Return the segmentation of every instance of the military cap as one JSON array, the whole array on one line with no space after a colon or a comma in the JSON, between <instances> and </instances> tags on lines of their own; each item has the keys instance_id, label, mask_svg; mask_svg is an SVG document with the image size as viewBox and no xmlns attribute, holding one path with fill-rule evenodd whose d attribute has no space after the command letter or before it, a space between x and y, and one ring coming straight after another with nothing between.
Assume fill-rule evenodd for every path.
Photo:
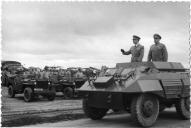
<instances>
[{"instance_id":1,"label":"military cap","mask_svg":"<svg viewBox=\"0 0 191 128\"><path fill-rule=\"evenodd\" d=\"M159 39L163 38L158 34L154 34L153 37L158 37Z\"/></svg>"},{"instance_id":2,"label":"military cap","mask_svg":"<svg viewBox=\"0 0 191 128\"><path fill-rule=\"evenodd\" d=\"M140 40L141 38L139 36L133 35L133 39L137 39Z\"/></svg>"}]
</instances>

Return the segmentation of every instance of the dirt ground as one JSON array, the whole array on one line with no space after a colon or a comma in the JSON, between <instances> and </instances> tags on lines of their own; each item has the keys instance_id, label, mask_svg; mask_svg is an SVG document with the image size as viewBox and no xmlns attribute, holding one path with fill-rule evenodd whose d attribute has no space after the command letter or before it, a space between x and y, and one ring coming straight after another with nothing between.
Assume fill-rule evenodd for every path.
<instances>
[{"instance_id":1,"label":"dirt ground","mask_svg":"<svg viewBox=\"0 0 191 128\"><path fill-rule=\"evenodd\" d=\"M2 113L5 115L11 113L17 113L32 112L37 111L41 112L42 111L57 110L70 109L81 108L82 103L80 99L77 99L67 100L63 98L62 93L57 93L57 96L54 101L49 101L46 99L42 97L38 98L40 99L36 99L33 101L28 103L24 101L23 96L22 94L18 94L14 97L16 98L9 98L7 94L7 88L3 87L2 90L2 98L1 96L2 104Z\"/></svg>"},{"instance_id":2,"label":"dirt ground","mask_svg":"<svg viewBox=\"0 0 191 128\"><path fill-rule=\"evenodd\" d=\"M49 115L51 115L50 113L54 113L54 115L59 114L60 112L64 113L68 112L71 113L78 110L82 111L82 101L79 99L69 99L67 100L64 98L62 93L57 93L57 95L54 101L50 101L42 97L39 97L39 99L35 99L34 101L28 103L24 101L23 96L22 94L18 94L14 97L16 98L9 98L7 93L7 89L6 87L2 87L1 90L1 102L2 108L1 106L2 118L2 122L6 122L12 120L16 118L18 119L21 118L25 118L35 114L38 115L44 113L49 113ZM46 114L47 117L48 114Z\"/></svg>"},{"instance_id":3,"label":"dirt ground","mask_svg":"<svg viewBox=\"0 0 191 128\"><path fill-rule=\"evenodd\" d=\"M49 101L46 99L41 98L36 100L32 102L26 103L23 98L23 95L18 95L17 94L15 98L9 98L7 95L7 88L2 88L2 94L1 101L2 109L1 107L2 115L2 126L5 127L27 126L34 127L60 127L64 126L69 127L80 127L78 126L85 127L120 127L124 126L127 127L131 127L135 125L130 125L133 123L128 123L127 124L127 120L129 120L128 122L131 122L131 119L129 115L130 114L126 114L125 113L126 117L120 117L119 115L119 121L116 120L118 120L114 115L114 118L108 119L108 122L115 122L114 124L110 123L97 122L93 123L90 119L85 119L85 116L82 109L82 100L80 99L72 99L68 100L64 99L62 93L57 93L57 98L53 101ZM189 120L180 120L177 115L175 111L175 108L171 109L168 109L164 112L159 115L159 118L156 124L156 127L169 127L167 128L178 127L187 128L190 124ZM75 119L80 119L79 121Z\"/></svg>"}]
</instances>

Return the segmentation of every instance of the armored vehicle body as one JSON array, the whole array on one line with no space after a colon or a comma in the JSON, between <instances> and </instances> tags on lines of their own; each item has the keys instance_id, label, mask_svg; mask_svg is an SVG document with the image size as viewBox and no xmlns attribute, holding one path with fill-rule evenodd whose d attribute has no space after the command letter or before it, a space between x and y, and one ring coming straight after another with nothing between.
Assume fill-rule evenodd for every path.
<instances>
[{"instance_id":1,"label":"armored vehicle body","mask_svg":"<svg viewBox=\"0 0 191 128\"><path fill-rule=\"evenodd\" d=\"M136 62L134 63L118 63L115 68L109 68L103 75L93 79L88 80L79 90L80 93L83 97L83 109L86 115L93 120L97 120L103 118L106 114L109 109L118 110L125 110L131 113L132 119L142 126L146 127L151 126L156 122L159 112L163 110L167 107L175 106L177 111L178 115L184 119L189 119L190 117L190 79L189 71L183 67L180 63L170 62Z\"/></svg>"},{"instance_id":2,"label":"armored vehicle body","mask_svg":"<svg viewBox=\"0 0 191 128\"><path fill-rule=\"evenodd\" d=\"M9 77L8 90L8 94L11 98L15 97L15 94L24 94L24 100L27 102L29 102L33 100L34 98L39 96L40 95L41 95L48 98L47 99L51 101L54 100L56 94L55 89L56 88L52 85L51 81L45 80L36 79L28 78L23 77L23 75L14 75L16 76Z\"/></svg>"}]
</instances>

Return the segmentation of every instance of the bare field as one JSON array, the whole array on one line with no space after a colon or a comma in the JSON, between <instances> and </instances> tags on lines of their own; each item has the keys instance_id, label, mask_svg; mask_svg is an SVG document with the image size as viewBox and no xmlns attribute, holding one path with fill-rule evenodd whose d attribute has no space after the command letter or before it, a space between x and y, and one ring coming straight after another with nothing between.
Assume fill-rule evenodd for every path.
<instances>
[{"instance_id":1,"label":"bare field","mask_svg":"<svg viewBox=\"0 0 191 128\"><path fill-rule=\"evenodd\" d=\"M62 93L58 93L57 96L54 101L48 101L47 99L40 97L40 98L28 103L24 101L23 96L22 94L18 94L14 97L16 98L9 98L7 94L7 89L6 87L2 87L1 92L2 95L1 100L2 105L1 109L2 115L2 123L5 122L9 122L10 125L12 121L13 120L27 118L28 118L32 115L36 115L49 116L47 115L54 116L60 114L70 114L75 112L73 111L80 111L81 113L82 103L80 99L73 99L67 100L63 97ZM50 114L53 113L52 115Z\"/></svg>"},{"instance_id":2,"label":"bare field","mask_svg":"<svg viewBox=\"0 0 191 128\"><path fill-rule=\"evenodd\" d=\"M38 111L36 112L46 111L55 110L72 109L81 108L81 100L79 99L65 100L62 96L62 94L57 94L57 96L54 101L48 101L47 99L40 97L39 99L35 99L34 101L28 103L24 101L22 93L15 96L15 98L9 98L7 95L7 88L2 88L2 114L7 115L5 114L14 113L19 113L30 112Z\"/></svg>"},{"instance_id":3,"label":"bare field","mask_svg":"<svg viewBox=\"0 0 191 128\"><path fill-rule=\"evenodd\" d=\"M8 98L7 94L7 90L6 88L2 88L2 127L19 126L42 127L64 127L62 126L69 127L110 127L135 127L137 126L131 119L130 115L125 113L121 115L107 116L102 120L100 121L93 121L89 119L81 119L86 117L85 116L82 110L82 101L79 99L68 100L64 99L64 98L61 93L58 93L56 99L53 101L49 101L46 99L41 98L36 100L32 102L27 103L23 100L23 96L22 95L18 95L17 94L15 98ZM156 123L154 127L166 127L170 128L174 127L179 128L187 128L191 125L190 124L189 120L182 120L178 117L176 113L175 108L169 108L171 109L167 109L159 115L158 121Z\"/></svg>"}]
</instances>

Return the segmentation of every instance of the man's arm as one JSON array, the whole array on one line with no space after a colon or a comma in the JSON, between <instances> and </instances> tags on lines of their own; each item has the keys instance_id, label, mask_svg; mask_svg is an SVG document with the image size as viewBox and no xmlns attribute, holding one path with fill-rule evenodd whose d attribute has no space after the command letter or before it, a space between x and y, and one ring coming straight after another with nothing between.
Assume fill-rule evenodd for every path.
<instances>
[{"instance_id":1,"label":"man's arm","mask_svg":"<svg viewBox=\"0 0 191 128\"><path fill-rule=\"evenodd\" d=\"M166 63L168 60L168 54L165 44L163 47L163 59Z\"/></svg>"},{"instance_id":2,"label":"man's arm","mask_svg":"<svg viewBox=\"0 0 191 128\"><path fill-rule=\"evenodd\" d=\"M147 61L151 61L152 57L152 55L151 48L150 48Z\"/></svg>"},{"instance_id":3,"label":"man's arm","mask_svg":"<svg viewBox=\"0 0 191 128\"><path fill-rule=\"evenodd\" d=\"M124 51L122 48L121 51L123 55L127 55L131 54L131 49L128 51Z\"/></svg>"},{"instance_id":4,"label":"man's arm","mask_svg":"<svg viewBox=\"0 0 191 128\"><path fill-rule=\"evenodd\" d=\"M138 57L139 62L143 62L142 61L144 54L144 46L142 46L140 50L140 54L139 59Z\"/></svg>"}]
</instances>

